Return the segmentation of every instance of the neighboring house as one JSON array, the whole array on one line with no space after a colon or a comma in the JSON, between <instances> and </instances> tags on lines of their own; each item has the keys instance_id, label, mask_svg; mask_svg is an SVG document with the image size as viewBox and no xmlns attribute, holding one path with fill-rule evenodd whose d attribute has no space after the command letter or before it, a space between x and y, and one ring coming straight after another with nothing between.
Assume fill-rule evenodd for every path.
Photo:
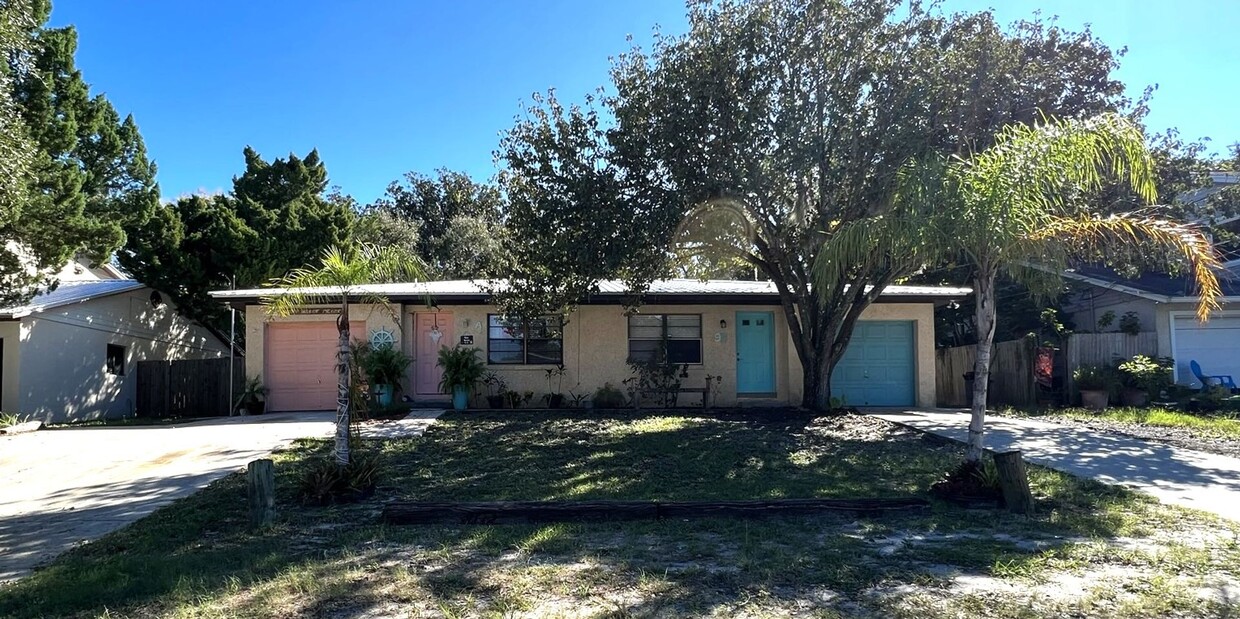
<instances>
[{"instance_id":1,"label":"neighboring house","mask_svg":"<svg viewBox=\"0 0 1240 619\"><path fill-rule=\"evenodd\" d=\"M654 283L637 314L626 315L623 285L607 281L561 325L559 317L546 317L522 328L508 328L477 283L463 281L373 285L363 288L387 296L391 308L362 305L351 307L353 337L394 340L414 360L402 390L416 402L445 401L438 388L437 350L444 345L478 347L490 370L503 377L511 390L547 394L546 370L564 364L564 391L592 394L607 382L623 391L622 381L633 375L628 361L652 358L662 346L672 362L689 364L683 387L704 387L706 375L722 376L717 405L799 405L802 394L803 375L774 286L770 282L667 280ZM861 317L845 356L834 373L833 394L856 406L935 406L934 306L967 296L968 289L924 286L890 286ZM269 390L268 409L279 411L332 409L336 401L336 306L313 307L291 317L268 318L260 301L266 290L214 291L212 295L246 312L246 374L261 377ZM681 405L697 405L698 399L684 395Z\"/></svg>"},{"instance_id":2,"label":"neighboring house","mask_svg":"<svg viewBox=\"0 0 1240 619\"><path fill-rule=\"evenodd\" d=\"M1240 305L1240 247L1219 247L1225 270L1218 273L1223 294L1221 311L1214 313L1208 323L1202 324L1196 318L1197 295L1191 275L1174 276L1149 272L1136 278L1126 278L1109 269L1098 266L1082 266L1066 272L1065 276L1082 284L1082 290L1070 296L1063 309L1080 331L1095 331L1099 319L1110 310L1118 319L1131 311L1138 318L1142 332L1157 333L1157 355L1175 359L1175 381L1199 388L1201 383L1191 373L1189 363L1195 359L1207 375L1231 375L1240 379ZM1201 205L1224 188L1240 184L1240 172L1210 172L1211 185L1176 197L1177 201L1190 206ZM1240 234L1240 215L1201 223Z\"/></svg>"},{"instance_id":3,"label":"neighboring house","mask_svg":"<svg viewBox=\"0 0 1240 619\"><path fill-rule=\"evenodd\" d=\"M143 360L216 358L228 355L228 343L204 327L181 316L158 293L107 265L96 269L76 260L59 273L60 285L20 306L0 308L0 405L3 411L47 422L60 422L132 415L136 405L136 364Z\"/></svg>"},{"instance_id":4,"label":"neighboring house","mask_svg":"<svg viewBox=\"0 0 1240 619\"><path fill-rule=\"evenodd\" d=\"M1222 310L1214 313L1208 322L1202 324L1195 318L1198 299L1190 276L1172 276L1148 272L1134 279L1123 277L1108 269L1100 267L1080 267L1064 274L1070 279L1083 283L1083 290L1072 295L1064 307L1065 312L1081 331L1094 330L1100 318L1110 310L1118 319L1131 311L1138 317L1142 331L1157 333L1157 355L1175 359L1175 379L1177 383L1200 387L1200 383L1191 373L1189 363L1195 359L1208 375L1231 375L1240 379L1240 278L1230 271L1220 272Z\"/></svg>"}]
</instances>

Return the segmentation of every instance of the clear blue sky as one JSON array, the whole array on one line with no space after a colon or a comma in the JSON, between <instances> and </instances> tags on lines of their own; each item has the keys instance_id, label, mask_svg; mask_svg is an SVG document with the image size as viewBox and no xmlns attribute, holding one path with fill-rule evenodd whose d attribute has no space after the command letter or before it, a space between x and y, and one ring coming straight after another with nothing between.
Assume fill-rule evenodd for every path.
<instances>
[{"instance_id":1,"label":"clear blue sky","mask_svg":"<svg viewBox=\"0 0 1240 619\"><path fill-rule=\"evenodd\" d=\"M318 147L333 182L365 203L380 195L388 183L410 170L428 173L445 166L485 179L496 173L491 153L531 93L553 87L572 100L608 82L608 57L628 49L627 34L646 44L655 24L674 34L686 28L680 0L490 0L347 2L315 0L296 2L217 0L207 2L55 0L52 24L76 24L81 39L77 62L95 92L105 92L122 114L134 113L158 169L162 192L167 199L190 192L227 190L242 164L241 149L249 143L269 158ZM1159 84L1148 123L1153 131L1178 126L1186 137L1212 137L1217 151L1240 139L1240 80L1234 79L1240 63L1240 2L1116 0L946 0L946 11L995 8L1001 23L1030 16L1037 7L1073 30L1091 22L1097 35L1111 47L1129 46L1120 75L1135 95L1148 84Z\"/></svg>"}]
</instances>

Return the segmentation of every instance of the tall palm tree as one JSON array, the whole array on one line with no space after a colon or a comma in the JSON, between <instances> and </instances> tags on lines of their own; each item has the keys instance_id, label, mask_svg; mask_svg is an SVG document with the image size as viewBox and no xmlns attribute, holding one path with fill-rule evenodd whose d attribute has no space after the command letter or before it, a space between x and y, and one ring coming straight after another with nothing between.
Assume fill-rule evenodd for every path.
<instances>
[{"instance_id":1,"label":"tall palm tree","mask_svg":"<svg viewBox=\"0 0 1240 619\"><path fill-rule=\"evenodd\" d=\"M339 304L340 310L337 323L339 338L337 371L338 383L336 431L334 453L338 465L345 466L349 463L350 386L351 342L349 311L351 301L391 308L387 298L365 285L402 281L419 281L424 279L424 271L419 260L403 249L362 244L346 248L330 247L325 250L318 264L299 268L271 282L272 290L262 301L269 316L287 316L306 306Z\"/></svg>"},{"instance_id":2,"label":"tall palm tree","mask_svg":"<svg viewBox=\"0 0 1240 619\"><path fill-rule=\"evenodd\" d=\"M1121 182L1147 202L1154 202L1153 164L1140 129L1120 115L1108 114L1084 120L1046 120L1034 125L1013 125L1003 129L992 147L971 156L912 163L903 178L904 187L891 211L870 221L856 222L830 240L815 270L820 280L830 284L834 273L853 260L871 259L873 252L894 240L896 252L924 261L930 257L967 256L973 267L977 337L972 406L966 463L976 463L982 455L988 380L996 318L996 279L1001 272L1025 284L1034 292L1049 297L1062 288L1062 273L1074 260L1124 262L1145 266L1188 263L1200 292L1198 316L1203 322L1217 308L1220 289L1214 272L1220 266L1209 240L1195 227L1140 213L1101 216L1090 211L1089 200L1108 182ZM927 209L928 202L939 202L935 209Z\"/></svg>"}]
</instances>

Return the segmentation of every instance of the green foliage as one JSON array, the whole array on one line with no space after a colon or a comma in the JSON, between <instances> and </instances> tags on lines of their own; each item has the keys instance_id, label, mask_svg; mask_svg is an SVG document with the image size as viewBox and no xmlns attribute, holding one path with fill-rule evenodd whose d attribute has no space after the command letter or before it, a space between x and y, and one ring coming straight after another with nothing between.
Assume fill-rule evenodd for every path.
<instances>
[{"instance_id":1,"label":"green foliage","mask_svg":"<svg viewBox=\"0 0 1240 619\"><path fill-rule=\"evenodd\" d=\"M463 386L472 391L478 382L482 381L486 372L486 366L480 358L480 349L472 347L457 346L453 347L440 347L438 354L437 366L442 369L442 375L439 387L441 393L451 393L456 386Z\"/></svg>"},{"instance_id":2,"label":"green foliage","mask_svg":"<svg viewBox=\"0 0 1240 619\"><path fill-rule=\"evenodd\" d=\"M381 476L381 468L379 458L373 454L364 452L354 454L349 464L342 467L330 458L315 458L304 465L297 488L297 495L304 505L326 505L351 502L370 496L374 491Z\"/></svg>"},{"instance_id":3,"label":"green foliage","mask_svg":"<svg viewBox=\"0 0 1240 619\"><path fill-rule=\"evenodd\" d=\"M14 413L0 413L0 428L4 428L16 425L21 422L19 416Z\"/></svg>"},{"instance_id":4,"label":"green foliage","mask_svg":"<svg viewBox=\"0 0 1240 619\"><path fill-rule=\"evenodd\" d=\"M357 357L359 366L365 374L369 383L373 385L390 385L397 389L401 389L401 381L412 362L411 358L395 346L388 345L375 347L367 343L362 345Z\"/></svg>"},{"instance_id":5,"label":"green foliage","mask_svg":"<svg viewBox=\"0 0 1240 619\"><path fill-rule=\"evenodd\" d=\"M265 160L249 146L244 151L246 166L244 173L235 179L230 195L188 196L159 207L148 221L132 227L127 245L118 256L120 264L138 279L169 294L178 311L187 316L221 328L227 325L226 309L208 295L210 291L234 287L256 287L306 264L331 246L342 246L348 241L353 218L347 197L326 194L327 171L315 150L303 158L290 154L287 159Z\"/></svg>"},{"instance_id":6,"label":"green foliage","mask_svg":"<svg viewBox=\"0 0 1240 619\"><path fill-rule=\"evenodd\" d=\"M1152 398L1156 398L1173 382L1172 378L1174 366L1174 358L1164 357L1155 359L1145 355L1136 355L1129 360L1121 362L1116 366L1123 378L1125 386L1134 388L1147 392Z\"/></svg>"},{"instance_id":7,"label":"green foliage","mask_svg":"<svg viewBox=\"0 0 1240 619\"><path fill-rule=\"evenodd\" d=\"M1116 57L1088 33L1069 33L1037 21L1000 29L989 13L948 16L893 0L818 3L810 11L800 1L696 2L689 5L689 32L682 36L657 35L651 50L634 49L615 60L611 77L614 94L573 107L551 95L538 96L503 140L497 156L508 165L500 180L510 200L513 279L495 298L510 315L529 316L568 309L594 291L600 279L622 279L638 301L649 280L675 271L668 261L676 256L690 273L751 272L773 281L782 294L794 348L807 371L804 405L823 409L828 402L830 374L858 317L884 287L924 267L919 250L934 232L920 216L937 205L933 174L909 162L944 163L938 157L987 147L1001 126L1046 115L1079 116L1118 109L1124 102L1122 84L1110 77ZM819 262L820 253L829 242L863 256L854 260Z\"/></svg>"},{"instance_id":8,"label":"green foliage","mask_svg":"<svg viewBox=\"0 0 1240 619\"><path fill-rule=\"evenodd\" d=\"M1099 365L1083 365L1073 370L1073 380L1078 390L1089 391L1101 390L1110 392L1115 390L1120 385L1120 379L1114 367Z\"/></svg>"},{"instance_id":9,"label":"green foliage","mask_svg":"<svg viewBox=\"0 0 1240 619\"><path fill-rule=\"evenodd\" d=\"M50 2L18 0L0 4L0 43L5 58L0 63L0 162L0 237L10 244L0 248L0 305L9 305L32 296L38 286L46 286L69 259L81 255L96 263L104 262L125 242L127 232L147 221L159 203L154 164L147 157L145 147L132 116L122 118L104 95L93 95L74 61L78 37L74 27L49 28Z\"/></svg>"},{"instance_id":10,"label":"green foliage","mask_svg":"<svg viewBox=\"0 0 1240 619\"><path fill-rule=\"evenodd\" d=\"M500 189L493 184L476 182L465 174L441 168L434 178L410 172L400 181L391 183L384 196L362 214L358 231L365 242L397 242L408 245L424 261L429 274L438 279L479 279L503 275L508 261L503 246L506 230L503 224L505 205Z\"/></svg>"},{"instance_id":11,"label":"green foliage","mask_svg":"<svg viewBox=\"0 0 1240 619\"><path fill-rule=\"evenodd\" d=\"M1116 318L1116 312L1112 310L1107 310L1097 319L1097 329L1099 333L1103 332L1113 324Z\"/></svg>"},{"instance_id":12,"label":"green foliage","mask_svg":"<svg viewBox=\"0 0 1240 619\"><path fill-rule=\"evenodd\" d=\"M567 368L562 364L555 367L545 370L545 378L548 388L548 396L558 395L562 395L563 389L563 379L567 372Z\"/></svg>"},{"instance_id":13,"label":"green foliage","mask_svg":"<svg viewBox=\"0 0 1240 619\"><path fill-rule=\"evenodd\" d=\"M262 382L260 377L254 376L247 379L243 385L235 407L263 401L268 392L268 390Z\"/></svg>"},{"instance_id":14,"label":"green foliage","mask_svg":"<svg viewBox=\"0 0 1240 619\"><path fill-rule=\"evenodd\" d=\"M617 409L625 406L628 400L623 393L609 382L606 382L603 386L599 387L595 392L592 398L593 407L597 409Z\"/></svg>"},{"instance_id":15,"label":"green foliage","mask_svg":"<svg viewBox=\"0 0 1240 619\"><path fill-rule=\"evenodd\" d=\"M627 386L635 402L651 393L657 398L656 405L663 407L674 407L677 402L682 379L687 376L688 364L669 363L661 350L656 357L648 361L630 361L629 368L636 375L622 381Z\"/></svg>"},{"instance_id":16,"label":"green foliage","mask_svg":"<svg viewBox=\"0 0 1240 619\"><path fill-rule=\"evenodd\" d=\"M1137 312L1129 311L1122 316L1119 321L1118 330L1123 333L1131 335L1138 335L1141 331L1141 323Z\"/></svg>"}]
</instances>

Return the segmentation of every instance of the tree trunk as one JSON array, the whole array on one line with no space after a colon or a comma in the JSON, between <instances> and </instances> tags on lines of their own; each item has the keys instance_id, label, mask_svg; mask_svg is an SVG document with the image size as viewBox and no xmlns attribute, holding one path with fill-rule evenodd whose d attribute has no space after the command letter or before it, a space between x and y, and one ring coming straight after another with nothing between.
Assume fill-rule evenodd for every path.
<instances>
[{"instance_id":1,"label":"tree trunk","mask_svg":"<svg viewBox=\"0 0 1240 619\"><path fill-rule=\"evenodd\" d=\"M983 268L974 279L974 291L976 302L976 314L977 338L974 372L972 411L968 434L968 446L966 454L966 462L974 463L979 462L983 451L983 441L992 347L995 332L996 312L995 283L996 275Z\"/></svg>"},{"instance_id":2,"label":"tree trunk","mask_svg":"<svg viewBox=\"0 0 1240 619\"><path fill-rule=\"evenodd\" d=\"M339 337L338 366L337 364L338 378L337 413L335 443L335 455L338 466L348 466L350 460L349 443L350 408L350 363L351 359L349 317L348 301L346 296L342 301L340 315L337 322Z\"/></svg>"}]
</instances>

